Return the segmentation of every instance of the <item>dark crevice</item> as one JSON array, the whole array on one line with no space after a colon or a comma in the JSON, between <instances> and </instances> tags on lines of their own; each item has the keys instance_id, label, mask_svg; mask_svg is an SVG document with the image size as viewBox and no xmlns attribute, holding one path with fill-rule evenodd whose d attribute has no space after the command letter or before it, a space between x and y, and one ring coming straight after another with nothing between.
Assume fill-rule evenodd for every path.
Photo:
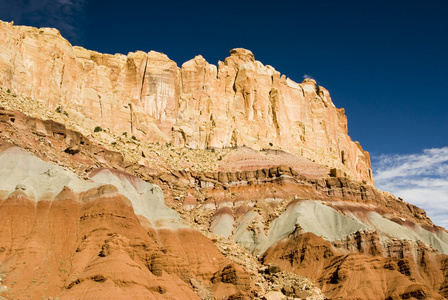
<instances>
[{"instance_id":1,"label":"dark crevice","mask_svg":"<svg viewBox=\"0 0 448 300\"><path fill-rule=\"evenodd\" d=\"M147 53L146 58L145 66L142 78L141 90L140 95L140 100L139 98L140 102L142 97L143 91L143 90L145 79L147 67L148 61L148 55Z\"/></svg>"},{"instance_id":2,"label":"dark crevice","mask_svg":"<svg viewBox=\"0 0 448 300\"><path fill-rule=\"evenodd\" d=\"M69 147L65 149L64 152L69 154L74 155L80 152L80 150L78 149L73 149L70 147Z\"/></svg>"}]
</instances>

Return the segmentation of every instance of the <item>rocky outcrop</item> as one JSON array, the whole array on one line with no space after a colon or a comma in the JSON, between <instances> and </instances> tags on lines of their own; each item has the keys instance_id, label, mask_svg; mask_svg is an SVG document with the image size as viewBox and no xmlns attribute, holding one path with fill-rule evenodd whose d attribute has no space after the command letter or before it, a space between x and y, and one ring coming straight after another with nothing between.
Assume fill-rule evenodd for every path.
<instances>
[{"instance_id":1,"label":"rocky outcrop","mask_svg":"<svg viewBox=\"0 0 448 300\"><path fill-rule=\"evenodd\" d=\"M310 80L297 84L257 61L249 50L233 49L229 57L215 67L198 56L179 67L167 57L157 52L107 55L72 46L55 30L18 27L0 22L0 221L0 298L81 298L88 294L91 298L130 297L154 299L266 299L288 297L324 299L321 288L329 298L360 299L441 299L448 296L448 232L433 224L423 210L374 187L368 154L348 137L345 113L333 105L327 91Z\"/></svg>"},{"instance_id":2,"label":"rocky outcrop","mask_svg":"<svg viewBox=\"0 0 448 300\"><path fill-rule=\"evenodd\" d=\"M147 53L139 51L127 55L117 54L103 54L78 47L72 47L55 29L43 28L39 29L0 22L0 86L22 95L31 97L53 109L61 107L72 117L76 117L92 130L98 125L119 134L126 133L144 141L169 142L177 146L199 149L247 146L257 149L270 148L279 148L326 165L342 170L357 180L373 183L369 155L358 143L351 140L347 133L347 120L343 109L336 108L330 98L328 91L309 78L299 84L287 78L270 66L265 66L254 58L250 51L238 48L230 51L230 56L216 66L209 64L203 57L198 56L179 67L164 54L151 51Z\"/></svg>"},{"instance_id":3,"label":"rocky outcrop","mask_svg":"<svg viewBox=\"0 0 448 300\"><path fill-rule=\"evenodd\" d=\"M310 233L295 233L268 250L262 258L265 263L277 264L283 269L307 276L318 282L327 296L331 298L356 299L446 299L446 283L444 279L444 268L443 263L446 259L446 255L439 254L421 244L415 247L408 245L401 250L409 249L413 251L404 251L405 255L399 257L393 256L386 257L373 253L367 254L349 253L333 248L329 242Z\"/></svg>"},{"instance_id":4,"label":"rocky outcrop","mask_svg":"<svg viewBox=\"0 0 448 300\"><path fill-rule=\"evenodd\" d=\"M61 167L44 162L19 148L2 144L3 150L0 154L0 269L3 283L9 288L1 293L8 298L39 297L81 298L88 293L89 297L100 299L125 298L130 295L147 299L198 299L191 281L200 282L203 287L210 290L210 294L219 297L237 294L243 299L249 296L252 287L249 275L239 266L227 260L218 250L209 239L187 225L176 213L164 204L163 193L158 187L126 173L105 169L97 169L91 175L91 180L86 181Z\"/></svg>"},{"instance_id":5,"label":"rocky outcrop","mask_svg":"<svg viewBox=\"0 0 448 300\"><path fill-rule=\"evenodd\" d=\"M360 299L443 299L446 295L446 284L443 280L444 265L448 252L448 236L445 230L433 225L422 210L374 188L343 178L328 177L324 179L308 178L291 169L280 166L276 168L263 169L256 171L242 171L237 174L226 173L226 177L208 174L200 179L211 184L201 184L204 194L209 197L203 204L199 203L191 210L195 215L202 214L214 221L214 228L221 226L226 229L233 228L232 238L254 255L259 256L265 265L276 264L282 270L314 279L329 298ZM224 209L227 216L233 216L233 220L226 219L219 223Z\"/></svg>"}]
</instances>

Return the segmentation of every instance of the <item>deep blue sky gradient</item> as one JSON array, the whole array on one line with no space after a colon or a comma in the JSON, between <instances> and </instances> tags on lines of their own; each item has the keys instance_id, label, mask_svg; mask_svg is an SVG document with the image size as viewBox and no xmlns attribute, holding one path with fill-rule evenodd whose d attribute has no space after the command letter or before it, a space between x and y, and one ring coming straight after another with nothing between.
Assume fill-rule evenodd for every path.
<instances>
[{"instance_id":1,"label":"deep blue sky gradient","mask_svg":"<svg viewBox=\"0 0 448 300\"><path fill-rule=\"evenodd\" d=\"M165 53L179 65L199 54L214 64L228 56L228 50L237 47L247 48L253 52L257 60L270 65L296 82L301 82L305 74L313 77L321 85L328 89L336 106L345 108L349 125L349 135L373 155L414 153L429 148L440 148L448 144L448 1L269 1L171 1L167 1L29 0L0 0L0 19L22 25L41 27L56 27L73 44L106 53L126 53L137 50L148 51L153 50Z\"/></svg>"}]
</instances>

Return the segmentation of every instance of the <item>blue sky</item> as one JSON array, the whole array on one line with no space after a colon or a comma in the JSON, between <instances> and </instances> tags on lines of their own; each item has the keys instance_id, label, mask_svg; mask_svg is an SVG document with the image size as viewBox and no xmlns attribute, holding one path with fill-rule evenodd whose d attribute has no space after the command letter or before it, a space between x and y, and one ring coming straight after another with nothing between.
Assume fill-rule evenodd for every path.
<instances>
[{"instance_id":1,"label":"blue sky","mask_svg":"<svg viewBox=\"0 0 448 300\"><path fill-rule=\"evenodd\" d=\"M448 97L446 92L448 76L448 1L442 0L412 1L335 1L233 1L170 1L24 0L0 0L0 19L18 24L40 27L56 27L72 44L107 53L125 53L138 50L148 51L153 50L165 53L179 65L199 54L214 64L228 56L228 50L237 47L249 48L263 64L268 64L295 81L301 82L305 76L311 76L321 85L328 89L336 106L345 108L348 119L350 136L371 153L378 188L386 189L410 202L409 191L420 178L426 182L448 182L448 174L436 170L432 176L413 174L410 178L390 171L395 167L403 171L398 162L415 156L431 160L432 156L427 157L428 151L434 151L446 158L447 154L444 150L448 145ZM425 203L435 202L448 206L448 193L444 189L433 202L435 186L427 184L425 190L429 193L417 204L426 209ZM391 187L392 178L384 176L385 170L402 181ZM435 218L437 224L445 224L446 214ZM436 159L431 166L436 169L444 162ZM390 159L395 159L395 164L390 163Z\"/></svg>"},{"instance_id":2,"label":"blue sky","mask_svg":"<svg viewBox=\"0 0 448 300\"><path fill-rule=\"evenodd\" d=\"M448 229L448 147L438 148L426 149L419 153L395 155L385 154L373 157L372 161L375 167L374 178L377 186L383 190L389 191L395 195L402 197L405 201L413 204L425 209L427 213L436 224L444 227Z\"/></svg>"}]
</instances>

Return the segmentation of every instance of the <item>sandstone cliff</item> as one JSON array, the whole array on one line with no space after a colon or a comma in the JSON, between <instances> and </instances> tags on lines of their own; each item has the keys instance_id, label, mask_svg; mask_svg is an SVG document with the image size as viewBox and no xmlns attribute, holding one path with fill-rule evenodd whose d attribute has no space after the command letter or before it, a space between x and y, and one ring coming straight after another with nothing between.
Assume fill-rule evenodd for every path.
<instances>
[{"instance_id":1,"label":"sandstone cliff","mask_svg":"<svg viewBox=\"0 0 448 300\"><path fill-rule=\"evenodd\" d=\"M273 68L257 62L249 50L233 49L230 56L216 68L199 56L179 67L163 54L138 52L127 55L105 55L72 46L53 29L37 29L0 23L0 218L0 298L75 298L216 299L283 299L287 296L303 299L443 299L448 297L448 232L433 224L423 210L373 187L368 153L348 137L345 115L332 104L327 91L310 80L298 84L282 77Z\"/></svg>"},{"instance_id":2,"label":"sandstone cliff","mask_svg":"<svg viewBox=\"0 0 448 300\"><path fill-rule=\"evenodd\" d=\"M441 299L448 296L447 265L448 235L444 229L434 225L423 210L351 178L329 176L327 167L280 150L257 151L247 147L199 150L148 143L109 131L94 132L61 111L57 112L32 99L0 89L0 254L0 298L40 297L81 298L85 295L105 299L129 296L152 299L198 299L265 299L289 296L310 299L325 299L316 285L330 298L359 299ZM300 276L308 276L314 283Z\"/></svg>"},{"instance_id":3,"label":"sandstone cliff","mask_svg":"<svg viewBox=\"0 0 448 300\"><path fill-rule=\"evenodd\" d=\"M249 146L255 149L274 148L287 151L343 171L359 181L365 181L373 184L369 155L358 143L351 140L347 133L347 120L343 109L336 108L332 102L328 91L309 78L299 84L287 78L270 66L265 66L255 59L250 51L243 49L232 49L229 56L216 67L200 56L184 63L181 68L164 54L152 51L110 55L71 46L55 29L43 28L39 29L0 22L0 86L22 95L31 97L53 109L61 107L74 119L93 130L97 126L109 129L117 134L126 133L143 141L168 142L176 146L197 149Z\"/></svg>"},{"instance_id":4,"label":"sandstone cliff","mask_svg":"<svg viewBox=\"0 0 448 300\"><path fill-rule=\"evenodd\" d=\"M0 109L0 299L20 298L115 299L134 297L146 299L249 299L272 292L254 285L267 285L266 279L257 272L258 263L242 248L232 254L245 254L237 258L226 258L224 249L215 245L223 243L234 244L215 235L211 238L196 230L195 226L163 203L170 203L174 208L180 204L177 196L193 181L179 178L177 184L171 180L171 174L187 174L181 170L176 172L173 147L146 148L144 154L139 146L144 144L129 137L111 138L107 132L84 135L82 126L76 131L69 128L78 126L64 114L55 112L30 99L0 90L0 103L16 110ZM308 279L289 273L288 279L298 293L304 290L304 284L309 287L313 285ZM165 192L158 187L130 174L159 183ZM157 162L158 169L151 169L152 162ZM240 262L242 258L250 262L244 266ZM36 116L32 117L20 111L24 111ZM323 299L322 295L314 299ZM317 287L314 292L319 295Z\"/></svg>"}]
</instances>

